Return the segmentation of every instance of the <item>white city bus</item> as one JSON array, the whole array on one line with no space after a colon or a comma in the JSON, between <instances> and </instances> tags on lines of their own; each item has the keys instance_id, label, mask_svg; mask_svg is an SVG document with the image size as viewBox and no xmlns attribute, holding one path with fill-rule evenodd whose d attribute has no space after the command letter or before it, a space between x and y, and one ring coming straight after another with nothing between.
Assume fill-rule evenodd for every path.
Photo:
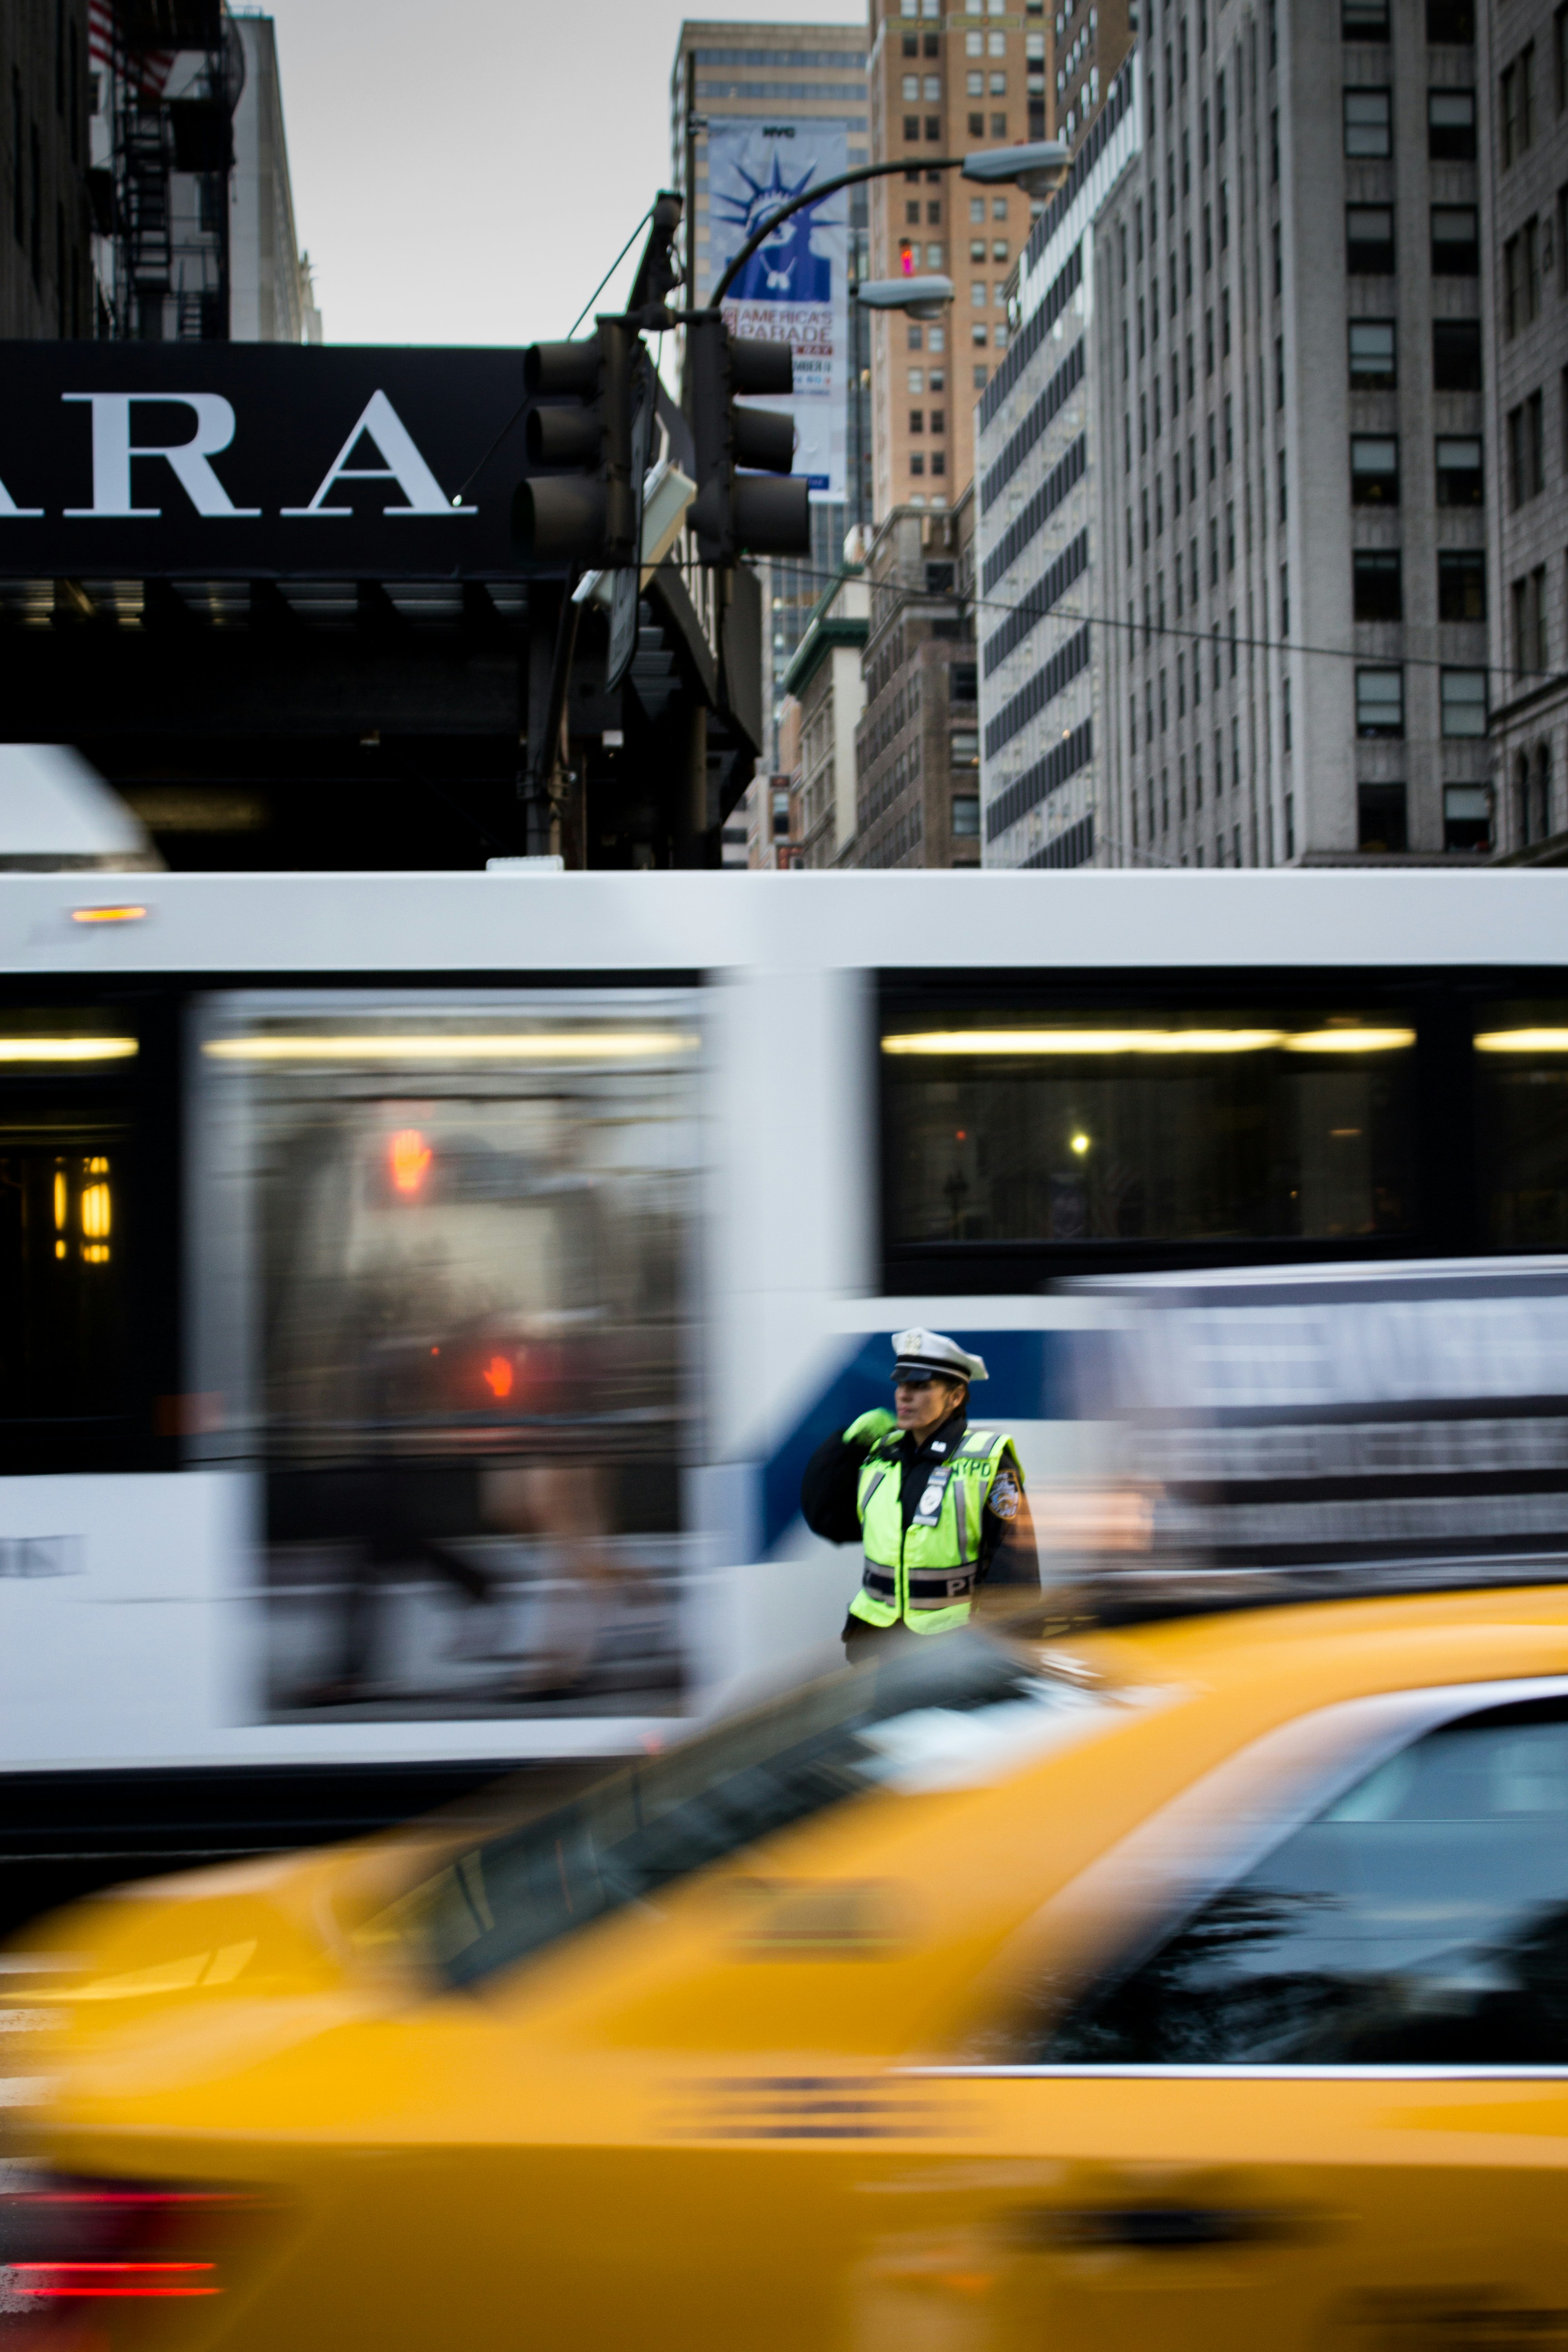
<instances>
[{"instance_id":1,"label":"white city bus","mask_svg":"<svg viewBox=\"0 0 1568 2352\"><path fill-rule=\"evenodd\" d=\"M920 1322L954 1332L991 1365L975 1412L1016 1432L1037 1490L1085 1462L1076 1376L1104 1312L1074 1275L1542 1253L1568 1248L1568 875L1387 870L1342 874L6 876L0 892L0 1770L33 1776L62 1839L85 1833L60 1790L139 1786L215 1821L268 1770L320 1790L325 1768L459 1769L626 1750L834 1641L859 1563L810 1537L797 1513L799 1472L818 1438L886 1394L892 1330Z\"/></svg>"}]
</instances>

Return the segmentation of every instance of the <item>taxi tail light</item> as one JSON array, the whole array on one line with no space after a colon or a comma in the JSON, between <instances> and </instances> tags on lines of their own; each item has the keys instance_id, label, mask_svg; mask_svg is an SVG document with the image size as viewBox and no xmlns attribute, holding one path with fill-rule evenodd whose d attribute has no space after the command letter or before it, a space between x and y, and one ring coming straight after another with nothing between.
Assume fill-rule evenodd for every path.
<instances>
[{"instance_id":1,"label":"taxi tail light","mask_svg":"<svg viewBox=\"0 0 1568 2352\"><path fill-rule=\"evenodd\" d=\"M35 2174L15 2191L0 2196L0 2266L6 2270L9 2293L26 2311L84 2304L208 2300L223 2292L223 2255L236 2219L258 2201L247 2192Z\"/></svg>"}]
</instances>

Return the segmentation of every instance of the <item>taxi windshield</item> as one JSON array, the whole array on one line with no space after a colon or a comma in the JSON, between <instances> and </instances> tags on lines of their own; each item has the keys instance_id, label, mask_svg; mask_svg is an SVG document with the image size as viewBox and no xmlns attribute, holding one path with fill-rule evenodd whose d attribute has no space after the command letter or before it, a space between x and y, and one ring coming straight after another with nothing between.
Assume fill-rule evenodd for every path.
<instances>
[{"instance_id":1,"label":"taxi windshield","mask_svg":"<svg viewBox=\"0 0 1568 2352\"><path fill-rule=\"evenodd\" d=\"M469 1985L509 1967L563 1937L848 1799L878 1788L908 1794L973 1785L1095 1727L1108 1702L1043 1669L1039 1660L971 1633L953 1635L815 1685L617 1775L563 1807L477 1844L405 1899L421 1944L452 1984Z\"/></svg>"}]
</instances>

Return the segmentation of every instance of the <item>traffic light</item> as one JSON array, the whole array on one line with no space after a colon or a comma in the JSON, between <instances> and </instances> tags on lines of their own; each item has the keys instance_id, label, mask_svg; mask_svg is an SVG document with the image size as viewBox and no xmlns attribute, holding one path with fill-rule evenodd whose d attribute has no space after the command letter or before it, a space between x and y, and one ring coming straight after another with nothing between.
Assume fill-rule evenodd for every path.
<instances>
[{"instance_id":1,"label":"traffic light","mask_svg":"<svg viewBox=\"0 0 1568 2352\"><path fill-rule=\"evenodd\" d=\"M740 553L806 554L811 547L808 484L792 475L795 436L793 418L780 412L737 405L737 394L787 394L794 390L792 347L783 341L732 336L717 310L692 319L689 329L688 377L698 492L689 513L700 561L707 565L731 566Z\"/></svg>"},{"instance_id":2,"label":"traffic light","mask_svg":"<svg viewBox=\"0 0 1568 2352\"><path fill-rule=\"evenodd\" d=\"M634 462L634 418L647 362L640 340L626 321L605 317L593 336L576 341L534 344L524 353L524 385L531 403L524 432L529 466L563 470L525 479L513 493L511 532L522 554L531 561L570 561L587 570L634 566L639 555L641 479Z\"/></svg>"}]
</instances>

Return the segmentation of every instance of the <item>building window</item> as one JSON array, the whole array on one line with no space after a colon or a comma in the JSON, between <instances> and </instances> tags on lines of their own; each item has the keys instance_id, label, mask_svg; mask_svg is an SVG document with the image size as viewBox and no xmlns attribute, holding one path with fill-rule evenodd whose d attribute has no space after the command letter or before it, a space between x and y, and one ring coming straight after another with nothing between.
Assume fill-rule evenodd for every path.
<instances>
[{"instance_id":1,"label":"building window","mask_svg":"<svg viewBox=\"0 0 1568 2352\"><path fill-rule=\"evenodd\" d=\"M1540 302L1540 283L1538 256L1538 223L1532 218L1503 245L1503 278L1505 334L1511 338L1538 316Z\"/></svg>"},{"instance_id":2,"label":"building window","mask_svg":"<svg viewBox=\"0 0 1568 2352\"><path fill-rule=\"evenodd\" d=\"M953 797L952 804L952 831L954 838L977 839L980 834L979 800L977 794L958 794Z\"/></svg>"},{"instance_id":3,"label":"building window","mask_svg":"<svg viewBox=\"0 0 1568 2352\"><path fill-rule=\"evenodd\" d=\"M1396 389L1395 322L1385 320L1352 320L1349 327L1350 384L1352 390L1377 391Z\"/></svg>"},{"instance_id":4,"label":"building window","mask_svg":"<svg viewBox=\"0 0 1568 2352\"><path fill-rule=\"evenodd\" d=\"M1436 443L1436 501L1439 507L1471 507L1482 505L1484 495L1481 440L1478 437L1439 437Z\"/></svg>"},{"instance_id":5,"label":"building window","mask_svg":"<svg viewBox=\"0 0 1568 2352\"><path fill-rule=\"evenodd\" d=\"M984 135L984 115L978 112L970 112L967 118L968 135L975 139L982 139Z\"/></svg>"},{"instance_id":6,"label":"building window","mask_svg":"<svg viewBox=\"0 0 1568 2352\"><path fill-rule=\"evenodd\" d=\"M1433 330L1433 355L1434 390L1447 392L1480 391L1482 384L1481 335L1479 320L1436 320Z\"/></svg>"},{"instance_id":7,"label":"building window","mask_svg":"<svg viewBox=\"0 0 1568 2352\"><path fill-rule=\"evenodd\" d=\"M773 789L771 797L771 829L773 839L786 839L790 833L790 795L787 789Z\"/></svg>"},{"instance_id":8,"label":"building window","mask_svg":"<svg viewBox=\"0 0 1568 2352\"><path fill-rule=\"evenodd\" d=\"M1399 667L1358 668L1355 673L1356 732L1359 738L1397 740L1404 737L1403 673Z\"/></svg>"},{"instance_id":9,"label":"building window","mask_svg":"<svg viewBox=\"0 0 1568 2352\"><path fill-rule=\"evenodd\" d=\"M1486 583L1484 553L1479 550L1444 550L1438 554L1438 618L1444 622L1480 622L1486 619Z\"/></svg>"},{"instance_id":10,"label":"building window","mask_svg":"<svg viewBox=\"0 0 1568 2352\"><path fill-rule=\"evenodd\" d=\"M1475 160L1477 152L1475 91L1457 89L1434 89L1427 92L1428 154L1432 160L1457 161Z\"/></svg>"},{"instance_id":11,"label":"building window","mask_svg":"<svg viewBox=\"0 0 1568 2352\"><path fill-rule=\"evenodd\" d=\"M1426 37L1429 44L1473 45L1475 34L1474 0L1426 0Z\"/></svg>"},{"instance_id":12,"label":"building window","mask_svg":"<svg viewBox=\"0 0 1568 2352\"><path fill-rule=\"evenodd\" d=\"M1377 504L1388 505L1399 503L1398 444L1395 436L1354 436L1351 444L1352 503L1356 505Z\"/></svg>"},{"instance_id":13,"label":"building window","mask_svg":"<svg viewBox=\"0 0 1568 2352\"><path fill-rule=\"evenodd\" d=\"M1535 127L1534 44L1531 41L1500 77L1500 160L1505 170L1533 143Z\"/></svg>"},{"instance_id":14,"label":"building window","mask_svg":"<svg viewBox=\"0 0 1568 2352\"><path fill-rule=\"evenodd\" d=\"M1444 738L1467 738L1485 736L1488 721L1487 671L1483 668L1444 668L1440 674L1440 731Z\"/></svg>"},{"instance_id":15,"label":"building window","mask_svg":"<svg viewBox=\"0 0 1568 2352\"><path fill-rule=\"evenodd\" d=\"M1447 785L1444 790L1444 851L1473 854L1489 852L1491 846L1490 794L1487 784Z\"/></svg>"},{"instance_id":16,"label":"building window","mask_svg":"<svg viewBox=\"0 0 1568 2352\"><path fill-rule=\"evenodd\" d=\"M1373 623L1398 622L1403 618L1401 556L1397 551L1356 551L1352 554L1353 619L1357 622Z\"/></svg>"},{"instance_id":17,"label":"building window","mask_svg":"<svg viewBox=\"0 0 1568 2352\"><path fill-rule=\"evenodd\" d=\"M1433 206L1431 213L1431 266L1435 275L1476 277L1479 273L1479 240L1478 212L1475 206Z\"/></svg>"},{"instance_id":18,"label":"building window","mask_svg":"<svg viewBox=\"0 0 1568 2352\"><path fill-rule=\"evenodd\" d=\"M925 459L923 452L912 452L910 456L909 462L910 476L917 478L924 477L925 470Z\"/></svg>"},{"instance_id":19,"label":"building window","mask_svg":"<svg viewBox=\"0 0 1568 2352\"><path fill-rule=\"evenodd\" d=\"M1381 782L1359 784L1357 793L1358 849L1363 853L1399 854L1407 850L1406 789L1403 782Z\"/></svg>"},{"instance_id":20,"label":"building window","mask_svg":"<svg viewBox=\"0 0 1568 2352\"><path fill-rule=\"evenodd\" d=\"M1347 158L1388 158L1392 152L1392 122L1391 92L1386 89L1358 88L1343 91L1343 127L1344 152ZM1222 246L1225 241L1222 203Z\"/></svg>"},{"instance_id":21,"label":"building window","mask_svg":"<svg viewBox=\"0 0 1568 2352\"><path fill-rule=\"evenodd\" d=\"M1351 205L1346 210L1346 268L1350 275L1393 276L1395 267L1394 213L1392 206Z\"/></svg>"},{"instance_id":22,"label":"building window","mask_svg":"<svg viewBox=\"0 0 1568 2352\"><path fill-rule=\"evenodd\" d=\"M1545 598L1546 572L1542 564L1512 583L1510 593L1514 669L1518 676L1544 673L1548 669Z\"/></svg>"},{"instance_id":23,"label":"building window","mask_svg":"<svg viewBox=\"0 0 1568 2352\"><path fill-rule=\"evenodd\" d=\"M1507 419L1510 496L1515 509L1538 495L1544 486L1543 395L1538 391L1509 413Z\"/></svg>"},{"instance_id":24,"label":"building window","mask_svg":"<svg viewBox=\"0 0 1568 2352\"><path fill-rule=\"evenodd\" d=\"M945 452L940 448L932 451L931 455L931 473L933 478L942 478L945 476L946 457Z\"/></svg>"},{"instance_id":25,"label":"building window","mask_svg":"<svg viewBox=\"0 0 1568 2352\"><path fill-rule=\"evenodd\" d=\"M1342 34L1344 40L1387 42L1389 36L1388 0L1342 0Z\"/></svg>"},{"instance_id":26,"label":"building window","mask_svg":"<svg viewBox=\"0 0 1568 2352\"><path fill-rule=\"evenodd\" d=\"M924 429L924 412L920 409L911 409L909 414L909 429L911 435L922 434Z\"/></svg>"}]
</instances>

